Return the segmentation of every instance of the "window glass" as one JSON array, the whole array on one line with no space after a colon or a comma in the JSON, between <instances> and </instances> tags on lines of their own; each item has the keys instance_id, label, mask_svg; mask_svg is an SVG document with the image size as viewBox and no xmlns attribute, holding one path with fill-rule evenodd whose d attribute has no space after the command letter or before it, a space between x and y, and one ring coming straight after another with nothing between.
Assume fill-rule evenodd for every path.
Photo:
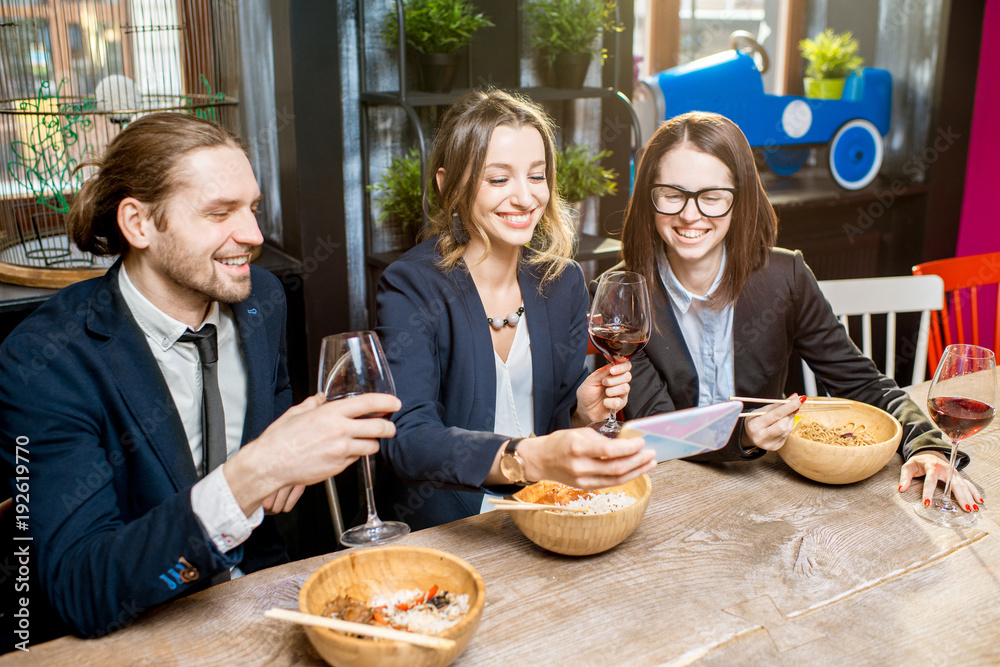
<instances>
[{"instance_id":1,"label":"window glass","mask_svg":"<svg viewBox=\"0 0 1000 667\"><path fill-rule=\"evenodd\" d=\"M672 3L678 7L678 35L654 35L649 32L654 29L650 16L650 5L663 6L652 0L638 0L635 4L635 29L633 51L637 61L637 73L641 78L654 73L649 56L650 44L665 39L675 39L677 44L668 45L677 58L677 66L729 49L729 35L737 30L749 32L765 49L773 66L777 53L777 34L781 4L780 0L682 0ZM774 69L762 74L766 92L773 92Z\"/></svg>"}]
</instances>

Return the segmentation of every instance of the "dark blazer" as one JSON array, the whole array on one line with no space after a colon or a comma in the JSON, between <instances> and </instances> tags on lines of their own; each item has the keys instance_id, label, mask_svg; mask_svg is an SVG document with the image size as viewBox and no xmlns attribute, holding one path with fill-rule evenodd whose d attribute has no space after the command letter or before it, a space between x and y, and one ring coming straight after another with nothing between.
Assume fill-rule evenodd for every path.
<instances>
[{"instance_id":1,"label":"dark blazer","mask_svg":"<svg viewBox=\"0 0 1000 667\"><path fill-rule=\"evenodd\" d=\"M797 352L833 396L857 400L882 408L897 418L904 427L900 450L905 460L917 450L926 448L949 451L940 434L915 403L892 380L879 372L873 362L857 349L834 314L800 252L774 248L767 266L751 274L735 304L733 331L736 395L782 399L792 352ZM699 390L697 372L661 280L650 291L656 326L645 348L633 358L631 390L625 416L629 419L697 406ZM764 455L764 451L746 454L738 443L744 427L741 420L725 448L692 460L731 460L755 458ZM969 459L963 455L963 466Z\"/></svg>"},{"instance_id":2,"label":"dark blazer","mask_svg":"<svg viewBox=\"0 0 1000 667\"><path fill-rule=\"evenodd\" d=\"M161 372L118 289L119 260L103 277L75 284L60 291L17 327L0 347L0 427L3 463L9 475L25 457L30 494L29 535L43 594L75 633L98 636L129 622L146 609L209 586L212 578L238 563L245 573L288 560L274 521L268 516L241 547L225 555L217 550L191 509L190 489L198 479L185 432ZM291 405L291 391L285 363L285 301L281 283L265 270L251 266L253 293L246 301L232 305L248 374L248 397L243 444L254 439ZM25 445L16 453L15 442Z\"/></svg>"},{"instance_id":3,"label":"dark blazer","mask_svg":"<svg viewBox=\"0 0 1000 667\"><path fill-rule=\"evenodd\" d=\"M496 377L493 345L486 314L472 278L462 266L445 274L435 265L439 258L432 238L406 253L385 270L377 287L377 330L388 358L402 409L392 417L397 427L396 437L382 442L382 453L389 470L379 479L379 503L386 515L408 522L415 530L479 513L482 497L481 488L500 446L510 435L495 434ZM576 390L587 376L586 363L588 297L580 265L573 263L540 292L540 279L523 261L518 276L529 330L533 375L534 434L543 435L570 426L576 403ZM452 488L405 485L400 480L432 482ZM456 488L480 489L476 492L452 490Z\"/></svg>"}]
</instances>

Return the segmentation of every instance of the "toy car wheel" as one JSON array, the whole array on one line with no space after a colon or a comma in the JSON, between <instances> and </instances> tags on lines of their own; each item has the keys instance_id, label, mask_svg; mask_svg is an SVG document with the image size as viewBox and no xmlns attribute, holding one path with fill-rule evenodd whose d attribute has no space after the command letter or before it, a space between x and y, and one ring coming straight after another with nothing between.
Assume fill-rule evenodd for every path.
<instances>
[{"instance_id":1,"label":"toy car wheel","mask_svg":"<svg viewBox=\"0 0 1000 667\"><path fill-rule=\"evenodd\" d=\"M867 120L856 119L846 123L837 131L830 144L828 163L831 174L838 185L847 190L857 190L865 187L873 181L881 166L884 154L883 139L874 125Z\"/></svg>"},{"instance_id":2,"label":"toy car wheel","mask_svg":"<svg viewBox=\"0 0 1000 667\"><path fill-rule=\"evenodd\" d=\"M798 171L807 160L810 154L810 149L763 149L763 155L764 161L772 172L780 176L789 176Z\"/></svg>"}]
</instances>

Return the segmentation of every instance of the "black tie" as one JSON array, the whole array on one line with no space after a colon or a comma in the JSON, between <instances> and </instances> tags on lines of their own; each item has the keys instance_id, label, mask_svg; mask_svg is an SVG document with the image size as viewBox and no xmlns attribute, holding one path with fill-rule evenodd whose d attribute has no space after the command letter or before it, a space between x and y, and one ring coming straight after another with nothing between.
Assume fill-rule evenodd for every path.
<instances>
[{"instance_id":1,"label":"black tie","mask_svg":"<svg viewBox=\"0 0 1000 667\"><path fill-rule=\"evenodd\" d=\"M205 475L226 461L227 451L224 411L218 381L218 356L216 326L207 323L199 332L188 330L179 338L179 342L194 342L198 350L202 374L203 394L202 427L202 441L204 456L204 473Z\"/></svg>"}]
</instances>

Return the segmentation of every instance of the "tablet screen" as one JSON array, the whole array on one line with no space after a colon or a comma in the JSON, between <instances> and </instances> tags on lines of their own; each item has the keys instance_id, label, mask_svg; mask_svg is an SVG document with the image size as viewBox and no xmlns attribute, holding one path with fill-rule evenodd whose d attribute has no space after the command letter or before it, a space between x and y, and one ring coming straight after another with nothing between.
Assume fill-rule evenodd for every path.
<instances>
[{"instance_id":1,"label":"tablet screen","mask_svg":"<svg viewBox=\"0 0 1000 667\"><path fill-rule=\"evenodd\" d=\"M640 435L645 438L646 446L655 450L657 463L722 449L729 439L743 406L740 401L728 401L722 403L701 407L691 408L629 421L624 426L620 437L633 437Z\"/></svg>"}]
</instances>

